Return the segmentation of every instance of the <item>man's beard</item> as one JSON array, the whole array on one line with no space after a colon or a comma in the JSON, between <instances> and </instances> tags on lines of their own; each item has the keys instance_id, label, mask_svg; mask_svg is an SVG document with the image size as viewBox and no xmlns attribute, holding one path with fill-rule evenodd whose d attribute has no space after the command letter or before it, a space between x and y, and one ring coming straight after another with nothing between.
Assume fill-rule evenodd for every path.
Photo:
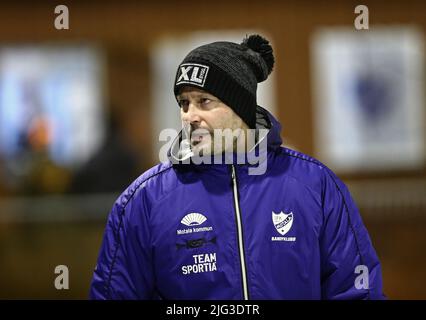
<instances>
[{"instance_id":1,"label":"man's beard","mask_svg":"<svg viewBox=\"0 0 426 320\"><path fill-rule=\"evenodd\" d=\"M191 131L190 136L191 148L194 153L199 156L204 156L220 154L226 151L229 152L233 152L236 148L238 141L238 137L231 133L230 129L219 129L211 130L204 128L198 128Z\"/></svg>"},{"instance_id":2,"label":"man's beard","mask_svg":"<svg viewBox=\"0 0 426 320\"><path fill-rule=\"evenodd\" d=\"M193 152L200 156L212 154L213 150L213 132L208 129L204 128L193 128L191 125L190 137L191 147Z\"/></svg>"}]
</instances>

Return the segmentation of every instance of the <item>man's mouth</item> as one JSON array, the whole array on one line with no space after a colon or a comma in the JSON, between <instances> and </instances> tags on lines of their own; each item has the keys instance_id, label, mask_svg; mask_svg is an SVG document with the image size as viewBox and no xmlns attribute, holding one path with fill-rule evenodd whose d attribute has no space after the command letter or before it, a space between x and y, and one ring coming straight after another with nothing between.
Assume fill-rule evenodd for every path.
<instances>
[{"instance_id":1,"label":"man's mouth","mask_svg":"<svg viewBox=\"0 0 426 320\"><path fill-rule=\"evenodd\" d=\"M198 130L198 129L191 133L191 143L194 147L195 146L201 143L209 134L209 132L208 131L204 129L205 130ZM201 131L202 132L197 132L197 131Z\"/></svg>"}]
</instances>

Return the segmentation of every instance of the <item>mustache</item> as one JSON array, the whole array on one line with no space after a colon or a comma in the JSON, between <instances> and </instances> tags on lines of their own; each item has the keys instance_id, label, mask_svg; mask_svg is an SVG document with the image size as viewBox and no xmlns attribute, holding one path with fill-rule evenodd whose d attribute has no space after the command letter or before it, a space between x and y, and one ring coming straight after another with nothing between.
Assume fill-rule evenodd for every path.
<instances>
[{"instance_id":1,"label":"mustache","mask_svg":"<svg viewBox=\"0 0 426 320\"><path fill-rule=\"evenodd\" d=\"M189 133L191 137L193 134L203 135L208 134L212 135L214 131L208 128L201 127L199 126L191 125L189 129Z\"/></svg>"}]
</instances>

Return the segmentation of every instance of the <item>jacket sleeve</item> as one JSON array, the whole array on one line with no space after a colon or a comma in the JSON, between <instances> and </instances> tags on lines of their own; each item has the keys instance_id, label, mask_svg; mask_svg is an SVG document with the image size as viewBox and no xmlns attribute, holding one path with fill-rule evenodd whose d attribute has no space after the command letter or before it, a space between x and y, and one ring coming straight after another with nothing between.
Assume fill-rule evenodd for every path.
<instances>
[{"instance_id":1,"label":"jacket sleeve","mask_svg":"<svg viewBox=\"0 0 426 320\"><path fill-rule=\"evenodd\" d=\"M154 292L154 276L152 264L152 252L150 248L150 237L148 221L148 209L142 191L131 187L118 198L109 215L103 240L92 281L90 291L90 299L152 299Z\"/></svg>"},{"instance_id":2,"label":"jacket sleeve","mask_svg":"<svg viewBox=\"0 0 426 320\"><path fill-rule=\"evenodd\" d=\"M367 231L363 223L359 212L347 188L332 171L325 167L322 194L324 221L320 236L321 258L321 283L322 299L383 299L381 268L380 263Z\"/></svg>"}]
</instances>

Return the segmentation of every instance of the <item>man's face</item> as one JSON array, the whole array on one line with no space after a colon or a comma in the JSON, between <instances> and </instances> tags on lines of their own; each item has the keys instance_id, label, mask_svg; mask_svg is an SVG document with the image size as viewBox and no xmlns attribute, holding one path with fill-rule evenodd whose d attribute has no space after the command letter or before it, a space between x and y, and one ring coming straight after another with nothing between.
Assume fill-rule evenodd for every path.
<instances>
[{"instance_id":1,"label":"man's face","mask_svg":"<svg viewBox=\"0 0 426 320\"><path fill-rule=\"evenodd\" d=\"M188 86L181 89L181 93L176 97L181 108L181 118L184 123L190 126L191 145L193 152L201 156L205 155L222 153L224 151L232 151L235 146L235 140L239 138L235 136L235 132L242 132L234 130L241 129L246 129L247 125L242 120L231 108L222 102L216 97L200 89ZM229 129L234 132L234 136L229 138L221 137L222 141L220 149L214 146L214 142L218 139L216 129Z\"/></svg>"}]
</instances>

